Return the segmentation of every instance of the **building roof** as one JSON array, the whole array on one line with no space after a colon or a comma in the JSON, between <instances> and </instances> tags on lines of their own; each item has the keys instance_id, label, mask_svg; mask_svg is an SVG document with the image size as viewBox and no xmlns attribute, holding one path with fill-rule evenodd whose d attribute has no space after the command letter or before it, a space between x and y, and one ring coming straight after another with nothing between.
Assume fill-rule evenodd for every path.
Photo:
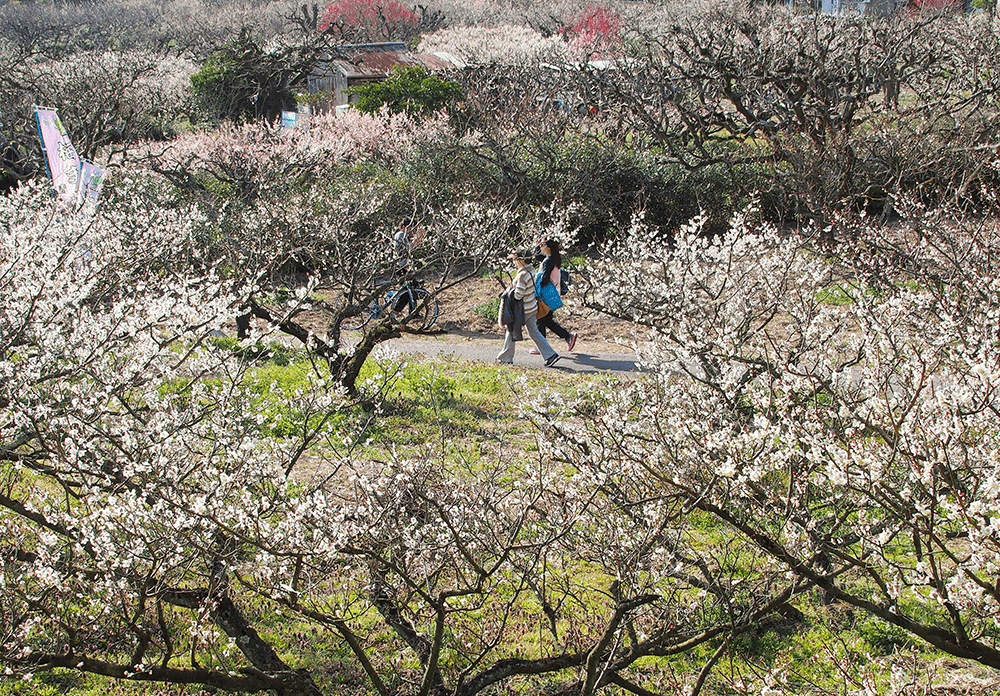
<instances>
[{"instance_id":1,"label":"building roof","mask_svg":"<svg viewBox=\"0 0 1000 696\"><path fill-rule=\"evenodd\" d=\"M324 62L329 69L339 71L350 80L373 80L385 78L395 67L414 66L421 66L432 72L439 72L460 67L442 55L410 53L404 43L390 42L392 43L350 45L337 47L338 57Z\"/></svg>"}]
</instances>

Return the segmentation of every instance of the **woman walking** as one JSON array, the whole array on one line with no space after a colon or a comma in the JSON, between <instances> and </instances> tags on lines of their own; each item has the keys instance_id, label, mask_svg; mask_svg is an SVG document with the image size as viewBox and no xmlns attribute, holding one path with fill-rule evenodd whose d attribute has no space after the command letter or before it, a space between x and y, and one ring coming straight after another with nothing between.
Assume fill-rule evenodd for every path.
<instances>
[{"instance_id":1,"label":"woman walking","mask_svg":"<svg viewBox=\"0 0 1000 696\"><path fill-rule=\"evenodd\" d=\"M516 273L509 289L514 300L523 302L524 324L530 337L535 344L537 352L544 358L546 368L554 365L560 357L540 332L537 323L537 305L534 281L534 269L531 263L533 255L530 249L521 249L511 254L511 258L517 269ZM513 364L515 349L515 332L518 327L506 325L504 348L496 359L498 363Z\"/></svg>"},{"instance_id":2,"label":"woman walking","mask_svg":"<svg viewBox=\"0 0 1000 696\"><path fill-rule=\"evenodd\" d=\"M542 239L539 244L544 258L536 279L536 288L539 296L549 304L551 311L537 321L539 330L543 337L547 335L547 330L551 329L557 336L566 341L568 350L573 352L578 334L569 332L554 319L554 311L563 305L559 295L561 260L560 247L558 241L551 239ZM553 301L546 300L546 295Z\"/></svg>"}]
</instances>

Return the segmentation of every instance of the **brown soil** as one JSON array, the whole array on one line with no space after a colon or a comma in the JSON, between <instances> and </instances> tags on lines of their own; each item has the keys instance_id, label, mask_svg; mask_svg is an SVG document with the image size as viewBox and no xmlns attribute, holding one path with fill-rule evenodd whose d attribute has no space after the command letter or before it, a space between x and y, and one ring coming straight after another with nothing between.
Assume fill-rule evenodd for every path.
<instances>
[{"instance_id":1,"label":"brown soil","mask_svg":"<svg viewBox=\"0 0 1000 696\"><path fill-rule=\"evenodd\" d=\"M503 341L503 333L497 325L495 303L492 312L486 310L504 288L494 277L468 279L438 294L440 313L435 327L441 332L434 334L409 334L407 338L441 341L453 340L494 342ZM556 319L565 329L578 334L577 351L582 347L587 353L631 354L629 345L633 335L633 326L630 322L613 319L581 306L575 294L571 292L564 298L565 306L556 311ZM325 312L311 312L297 319L304 327L321 335L325 333L329 319ZM237 330L234 323L229 330L233 336Z\"/></svg>"}]
</instances>

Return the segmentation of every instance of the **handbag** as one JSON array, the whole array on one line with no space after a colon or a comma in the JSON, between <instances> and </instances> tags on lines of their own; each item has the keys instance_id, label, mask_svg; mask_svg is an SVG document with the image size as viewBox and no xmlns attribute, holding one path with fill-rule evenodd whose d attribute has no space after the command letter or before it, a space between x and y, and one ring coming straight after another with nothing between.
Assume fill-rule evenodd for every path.
<instances>
[{"instance_id":1,"label":"handbag","mask_svg":"<svg viewBox=\"0 0 1000 696\"><path fill-rule=\"evenodd\" d=\"M541 298L537 298L537 308L536 319L539 319L549 314L551 310L549 306Z\"/></svg>"},{"instance_id":2,"label":"handbag","mask_svg":"<svg viewBox=\"0 0 1000 696\"><path fill-rule=\"evenodd\" d=\"M536 277L535 287L536 291L536 295L540 301L544 301L548 308L548 312L561 308L563 304L557 288L552 282L544 285L541 284L541 279ZM545 316L540 313L539 316Z\"/></svg>"}]
</instances>

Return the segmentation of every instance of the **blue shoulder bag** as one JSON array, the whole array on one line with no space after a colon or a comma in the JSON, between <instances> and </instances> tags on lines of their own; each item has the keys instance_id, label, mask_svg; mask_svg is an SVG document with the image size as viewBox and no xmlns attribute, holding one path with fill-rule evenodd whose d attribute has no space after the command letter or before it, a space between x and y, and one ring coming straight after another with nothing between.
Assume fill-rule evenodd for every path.
<instances>
[{"instance_id":1,"label":"blue shoulder bag","mask_svg":"<svg viewBox=\"0 0 1000 696\"><path fill-rule=\"evenodd\" d=\"M541 272L536 274L535 285L536 295L545 302L551 310L555 310L563 306L563 302L555 285L551 282L545 285L541 285Z\"/></svg>"}]
</instances>

